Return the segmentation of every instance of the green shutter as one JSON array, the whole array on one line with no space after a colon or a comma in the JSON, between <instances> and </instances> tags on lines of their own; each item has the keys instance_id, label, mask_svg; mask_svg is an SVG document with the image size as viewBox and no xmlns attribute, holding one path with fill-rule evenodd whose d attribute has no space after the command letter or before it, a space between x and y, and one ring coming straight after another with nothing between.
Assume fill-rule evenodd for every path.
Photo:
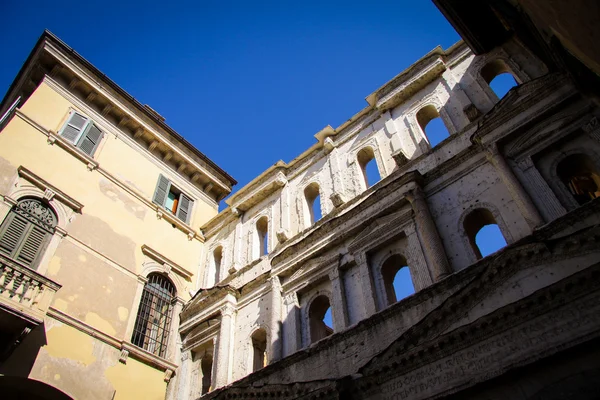
<instances>
[{"instance_id":1,"label":"green shutter","mask_svg":"<svg viewBox=\"0 0 600 400\"><path fill-rule=\"evenodd\" d=\"M28 222L23 219L12 212L7 216L0 233L0 251L12 257L28 227Z\"/></svg>"},{"instance_id":2,"label":"green shutter","mask_svg":"<svg viewBox=\"0 0 600 400\"><path fill-rule=\"evenodd\" d=\"M81 135L84 128L88 122L88 119L82 115L73 111L60 133L60 135L70 142L76 144Z\"/></svg>"},{"instance_id":3,"label":"green shutter","mask_svg":"<svg viewBox=\"0 0 600 400\"><path fill-rule=\"evenodd\" d=\"M32 224L31 228L28 232L26 237L15 258L19 261L29 266L35 266L35 262L45 246L46 240L49 234L41 228Z\"/></svg>"},{"instance_id":4,"label":"green shutter","mask_svg":"<svg viewBox=\"0 0 600 400\"><path fill-rule=\"evenodd\" d=\"M193 204L193 201L183 194L181 194L180 197L176 214L179 219L187 223L189 219L189 214Z\"/></svg>"},{"instance_id":5,"label":"green shutter","mask_svg":"<svg viewBox=\"0 0 600 400\"><path fill-rule=\"evenodd\" d=\"M88 155L93 156L94 153L103 135L102 131L93 123L90 123L78 145L78 147Z\"/></svg>"},{"instance_id":6,"label":"green shutter","mask_svg":"<svg viewBox=\"0 0 600 400\"><path fill-rule=\"evenodd\" d=\"M159 175L158 183L157 184L153 198L153 202L159 206L164 207L167 196L170 186L170 182L167 178L162 175Z\"/></svg>"}]
</instances>

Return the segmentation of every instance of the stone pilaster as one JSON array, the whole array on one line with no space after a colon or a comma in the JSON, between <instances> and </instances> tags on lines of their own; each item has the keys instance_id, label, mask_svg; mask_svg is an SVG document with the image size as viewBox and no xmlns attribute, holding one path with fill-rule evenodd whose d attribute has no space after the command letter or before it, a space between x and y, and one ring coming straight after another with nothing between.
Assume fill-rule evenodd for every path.
<instances>
[{"instance_id":1,"label":"stone pilaster","mask_svg":"<svg viewBox=\"0 0 600 400\"><path fill-rule=\"evenodd\" d=\"M496 144L493 144L486 149L486 158L494 167L516 203L526 221L532 230L537 227L542 225L544 222L536 207L529 196L500 152Z\"/></svg>"},{"instance_id":2,"label":"stone pilaster","mask_svg":"<svg viewBox=\"0 0 600 400\"><path fill-rule=\"evenodd\" d=\"M233 209L232 212L239 217L237 222L236 220L234 239L234 244L232 250L232 258L233 262L231 267L229 273L233 273L238 270L242 267L243 244L242 219L243 215L238 209Z\"/></svg>"},{"instance_id":3,"label":"stone pilaster","mask_svg":"<svg viewBox=\"0 0 600 400\"><path fill-rule=\"evenodd\" d=\"M168 400L183 399L188 399L195 395L192 393L191 374L193 368L192 363L193 363L191 351L186 351L181 353L180 358L181 362L174 380L169 383L169 385L176 385L176 390L169 390L166 396Z\"/></svg>"},{"instance_id":4,"label":"stone pilaster","mask_svg":"<svg viewBox=\"0 0 600 400\"><path fill-rule=\"evenodd\" d=\"M296 292L293 292L286 295L283 300L286 314L283 321L284 341L284 348L285 356L289 356L297 351L301 348L301 336L300 313L300 307L298 297Z\"/></svg>"},{"instance_id":5,"label":"stone pilaster","mask_svg":"<svg viewBox=\"0 0 600 400\"><path fill-rule=\"evenodd\" d=\"M419 234L425 253L429 268L432 273L434 281L438 281L451 273L451 271L441 239L434 221L432 217L422 189L418 185L405 196L410 202L415 215L416 228Z\"/></svg>"},{"instance_id":6,"label":"stone pilaster","mask_svg":"<svg viewBox=\"0 0 600 400\"><path fill-rule=\"evenodd\" d=\"M278 241L281 243L285 242L290 236L290 203L289 184L287 184L282 188L279 201L280 209L280 228L276 233Z\"/></svg>"},{"instance_id":7,"label":"stone pilaster","mask_svg":"<svg viewBox=\"0 0 600 400\"><path fill-rule=\"evenodd\" d=\"M334 207L338 207L345 201L344 196L344 189L341 169L339 163L339 151L336 147L332 148L328 158L328 160L330 171L330 175L332 178L332 193L330 199L334 205Z\"/></svg>"},{"instance_id":8,"label":"stone pilaster","mask_svg":"<svg viewBox=\"0 0 600 400\"><path fill-rule=\"evenodd\" d=\"M214 387L219 388L228 384L231 378L231 362L233 354L232 349L234 320L236 312L234 307L230 305L226 305L221 308L221 319L215 361L216 362L214 382Z\"/></svg>"},{"instance_id":9,"label":"stone pilaster","mask_svg":"<svg viewBox=\"0 0 600 400\"><path fill-rule=\"evenodd\" d=\"M333 327L335 332L338 332L344 329L348 326L348 318L346 301L344 291L343 281L340 272L339 268L337 264L329 274L329 278L331 282L332 290L332 311Z\"/></svg>"},{"instance_id":10,"label":"stone pilaster","mask_svg":"<svg viewBox=\"0 0 600 400\"><path fill-rule=\"evenodd\" d=\"M432 275L428 267L422 251L423 247L420 242L414 225L411 225L404 231L407 236L408 245L407 252L409 267L414 284L414 288L416 292L421 290L429 286L433 283Z\"/></svg>"},{"instance_id":11,"label":"stone pilaster","mask_svg":"<svg viewBox=\"0 0 600 400\"><path fill-rule=\"evenodd\" d=\"M179 334L179 330L180 314L182 310L184 304L184 300L178 297L177 298L172 311L172 317L169 335L167 355L167 358L176 360L180 358L181 354L181 339Z\"/></svg>"},{"instance_id":12,"label":"stone pilaster","mask_svg":"<svg viewBox=\"0 0 600 400\"><path fill-rule=\"evenodd\" d=\"M368 263L367 255L364 253L355 254L355 260L359 268L359 276L363 299L363 315L361 319L367 318L377 312L375 294L372 275Z\"/></svg>"},{"instance_id":13,"label":"stone pilaster","mask_svg":"<svg viewBox=\"0 0 600 400\"><path fill-rule=\"evenodd\" d=\"M539 205L545 216L548 221L551 221L560 217L566 213L566 210L556 197L554 193L535 166L532 159L529 156L518 162L519 168L523 171L523 175L531 191L537 194L538 199L542 199L543 203Z\"/></svg>"},{"instance_id":14,"label":"stone pilaster","mask_svg":"<svg viewBox=\"0 0 600 400\"><path fill-rule=\"evenodd\" d=\"M282 334L281 313L282 305L281 286L279 278L275 276L270 277L271 291L271 306L270 304L271 311L269 329L270 327L268 359L269 364L280 360L282 356Z\"/></svg>"}]
</instances>

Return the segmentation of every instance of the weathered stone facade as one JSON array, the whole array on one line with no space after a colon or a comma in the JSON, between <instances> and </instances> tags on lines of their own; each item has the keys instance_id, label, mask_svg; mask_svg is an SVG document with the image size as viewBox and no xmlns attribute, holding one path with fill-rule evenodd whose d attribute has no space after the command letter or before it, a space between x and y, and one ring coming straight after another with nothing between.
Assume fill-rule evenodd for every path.
<instances>
[{"instance_id":1,"label":"weathered stone facade","mask_svg":"<svg viewBox=\"0 0 600 400\"><path fill-rule=\"evenodd\" d=\"M462 42L444 51L438 47L367 98L369 106L338 128L327 127L315 135L318 143L289 163L279 162L227 200L229 207L202 227L208 245L201 261L200 290L181 313L182 363L170 398L235 398L240 397L425 399L460 393L461 398L499 397L512 386L523 392L510 398L560 398L561 389L588 399L598 388L598 361L579 350L583 342L597 350L594 333L600 328L596 307L600 231L598 227L598 185L587 201L575 195L563 167L584 160L597 186L600 182L600 147L597 118L599 111L593 100L581 93L567 72L548 66L514 35L489 51L476 55ZM388 259L409 267L415 294L394 304L384 268ZM508 246L482 260L473 236L482 226L497 223ZM433 116L440 116L450 136L432 147L423 127ZM503 71L512 74L518 84L500 100L488 83ZM324 333L310 314L321 302L332 307L333 334ZM375 161L382 180L368 188L364 159ZM322 218L316 222L311 204L319 198ZM254 339L257 332L265 337L264 351L259 350ZM518 370L524 375L508 384L505 377ZM579 365L573 370L555 367L562 362ZM256 357L265 357L267 365L255 364ZM564 385L551 386L557 379L566 379Z\"/></svg>"}]
</instances>

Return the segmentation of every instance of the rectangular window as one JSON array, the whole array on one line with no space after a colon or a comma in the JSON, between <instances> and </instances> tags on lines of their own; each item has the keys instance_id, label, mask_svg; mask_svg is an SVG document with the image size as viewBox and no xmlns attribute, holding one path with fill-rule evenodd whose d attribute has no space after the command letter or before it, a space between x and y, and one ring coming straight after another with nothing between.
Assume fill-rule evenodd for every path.
<instances>
[{"instance_id":1,"label":"rectangular window","mask_svg":"<svg viewBox=\"0 0 600 400\"><path fill-rule=\"evenodd\" d=\"M173 185L171 181L162 175L159 175L159 178L153 198L153 202L170 212L185 223L189 223L189 217L193 204L193 200Z\"/></svg>"},{"instance_id":2,"label":"rectangular window","mask_svg":"<svg viewBox=\"0 0 600 400\"><path fill-rule=\"evenodd\" d=\"M103 132L99 128L92 120L77 112L73 111L72 110L67 121L60 131L60 136L67 140L87 154L92 157L99 143L103 136Z\"/></svg>"}]
</instances>

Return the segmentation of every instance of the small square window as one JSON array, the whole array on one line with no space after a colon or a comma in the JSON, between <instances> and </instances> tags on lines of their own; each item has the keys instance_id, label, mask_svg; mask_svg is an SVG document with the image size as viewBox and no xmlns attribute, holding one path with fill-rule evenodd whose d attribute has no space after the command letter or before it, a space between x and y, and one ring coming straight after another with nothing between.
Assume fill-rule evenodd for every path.
<instances>
[{"instance_id":1,"label":"small square window","mask_svg":"<svg viewBox=\"0 0 600 400\"><path fill-rule=\"evenodd\" d=\"M171 181L162 175L160 175L153 199L153 202L171 213L184 222L189 223L189 217L193 204L193 200L172 184Z\"/></svg>"}]
</instances>

